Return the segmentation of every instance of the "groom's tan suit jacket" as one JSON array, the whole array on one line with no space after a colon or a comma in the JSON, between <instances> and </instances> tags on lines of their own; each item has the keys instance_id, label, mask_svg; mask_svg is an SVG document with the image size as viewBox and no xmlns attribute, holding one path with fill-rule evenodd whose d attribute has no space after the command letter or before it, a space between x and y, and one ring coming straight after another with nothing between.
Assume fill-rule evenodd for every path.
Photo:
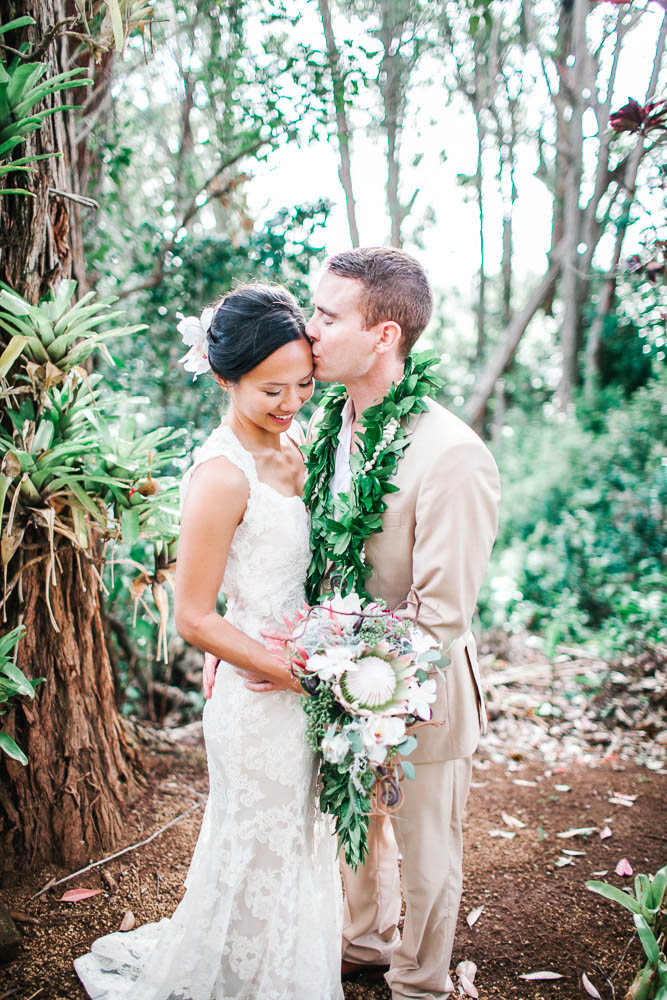
<instances>
[{"instance_id":1,"label":"groom's tan suit jacket","mask_svg":"<svg viewBox=\"0 0 667 1000\"><path fill-rule=\"evenodd\" d=\"M410 442L400 459L393 480L399 492L384 494L387 507L382 519L382 531L371 535L366 544L366 559L373 571L366 584L368 592L435 637L447 654L444 660L444 676L437 675L437 699L433 707L433 721L442 725L424 727L418 734L418 747L409 759L417 764L458 759L472 754L487 723L471 623L496 533L500 491L498 471L492 455L477 434L450 411L429 400L427 412L414 416L408 427ZM310 422L308 441L317 433L319 410Z\"/></svg>"}]
</instances>

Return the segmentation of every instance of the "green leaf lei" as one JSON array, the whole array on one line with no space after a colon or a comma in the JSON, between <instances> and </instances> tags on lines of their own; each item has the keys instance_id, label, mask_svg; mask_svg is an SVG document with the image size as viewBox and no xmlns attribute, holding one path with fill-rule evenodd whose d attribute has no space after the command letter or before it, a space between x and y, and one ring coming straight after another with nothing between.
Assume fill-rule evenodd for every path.
<instances>
[{"instance_id":1,"label":"green leaf lei","mask_svg":"<svg viewBox=\"0 0 667 1000\"><path fill-rule=\"evenodd\" d=\"M412 415L428 410L423 397L434 397L445 383L431 371L441 361L433 351L406 358L403 380L393 385L382 401L364 411L360 421L364 429L358 439L358 449L352 453L350 462L352 475L350 491L332 498L329 487L334 472L335 458L347 394L344 385L335 385L326 392L322 404L323 414L319 423L316 440L305 448L307 475L303 497L311 513L311 561L306 582L306 597L311 604L317 603L328 565L333 561L335 569L332 579L343 595L354 591L363 599L371 599L365 588L365 581L372 571L365 561L364 545L370 535L382 529L382 515L387 506L383 495L399 490L390 480L409 441L407 426Z\"/></svg>"}]
</instances>

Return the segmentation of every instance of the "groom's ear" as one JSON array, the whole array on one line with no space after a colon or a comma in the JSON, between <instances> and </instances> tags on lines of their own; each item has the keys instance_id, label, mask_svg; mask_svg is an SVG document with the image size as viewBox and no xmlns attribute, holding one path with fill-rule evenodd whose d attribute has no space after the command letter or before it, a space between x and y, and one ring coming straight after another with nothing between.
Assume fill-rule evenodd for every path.
<instances>
[{"instance_id":1,"label":"groom's ear","mask_svg":"<svg viewBox=\"0 0 667 1000\"><path fill-rule=\"evenodd\" d=\"M401 326L396 321L387 320L378 324L376 330L376 339L375 348L377 353L386 353L399 349L402 336Z\"/></svg>"}]
</instances>

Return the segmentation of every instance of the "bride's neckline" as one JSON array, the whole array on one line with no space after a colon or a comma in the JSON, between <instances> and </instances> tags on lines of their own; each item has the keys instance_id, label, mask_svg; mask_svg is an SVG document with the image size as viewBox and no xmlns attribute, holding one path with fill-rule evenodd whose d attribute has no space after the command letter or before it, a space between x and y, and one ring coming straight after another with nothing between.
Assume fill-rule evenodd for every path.
<instances>
[{"instance_id":1,"label":"bride's neckline","mask_svg":"<svg viewBox=\"0 0 667 1000\"><path fill-rule=\"evenodd\" d=\"M285 494L267 482L259 478L255 459L253 455L242 443L236 434L230 426L226 424L220 424L217 431L225 431L229 433L237 443L239 447L249 458L252 464L257 484L271 491L277 496L287 500L298 500L303 504L303 499L302 494ZM296 442L290 436L288 431L283 432L291 439L296 447Z\"/></svg>"}]
</instances>

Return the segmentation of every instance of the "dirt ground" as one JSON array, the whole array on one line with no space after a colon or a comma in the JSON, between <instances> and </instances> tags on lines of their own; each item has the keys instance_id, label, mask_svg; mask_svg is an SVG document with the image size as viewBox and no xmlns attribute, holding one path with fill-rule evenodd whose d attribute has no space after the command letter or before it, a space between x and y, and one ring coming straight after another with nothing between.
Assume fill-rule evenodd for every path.
<instances>
[{"instance_id":1,"label":"dirt ground","mask_svg":"<svg viewBox=\"0 0 667 1000\"><path fill-rule=\"evenodd\" d=\"M451 972L465 959L478 967L474 984L481 1000L544 1000L587 997L581 978L584 972L603 998L622 998L639 963L640 947L632 938L633 924L629 912L588 891L583 883L594 876L630 888L634 879L614 873L619 860L626 858L635 873L652 873L666 862L667 798L663 765L664 736L646 741L646 732L628 732L628 740L577 737L562 731L567 714L564 708L557 722L539 717L546 684L553 707L574 697L547 676L541 689L539 663L529 663L530 685L523 676L521 690L499 689L500 679L507 685L507 669L494 660L496 700L522 707L503 714L477 753L465 823L464 890ZM60 879L70 873L53 866L16 878L0 890L0 898L13 912L23 935L17 960L0 968L0 1000L82 1000L85 996L72 969L72 959L87 950L95 937L119 928L129 910L139 924L169 915L179 900L201 820L208 783L198 726L189 726L176 754L160 755L151 763L151 787L128 811L123 847L141 841L179 815L188 814L147 844L33 898L52 878ZM389 1000L389 990L382 980L350 982L345 985L346 1000ZM64 891L82 887L104 890L99 894L75 903L58 901ZM542 970L558 973L564 978L551 981L524 981L520 976ZM471 928L465 918L482 906L480 915ZM573 830L588 831L562 837Z\"/></svg>"}]
</instances>

